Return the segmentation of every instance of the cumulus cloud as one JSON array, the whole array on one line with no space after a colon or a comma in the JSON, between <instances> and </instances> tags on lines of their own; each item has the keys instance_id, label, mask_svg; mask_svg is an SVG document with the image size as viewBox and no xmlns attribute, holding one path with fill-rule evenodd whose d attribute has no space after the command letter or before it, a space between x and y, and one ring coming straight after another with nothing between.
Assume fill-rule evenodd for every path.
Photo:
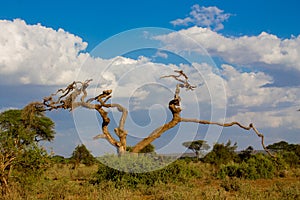
<instances>
[{"instance_id":1,"label":"cumulus cloud","mask_svg":"<svg viewBox=\"0 0 300 200\"><path fill-rule=\"evenodd\" d=\"M274 35L264 32L259 35L255 36L228 37L222 35L207 28L195 27L190 27L192 28L185 29L165 35L161 35L154 38L163 42L168 49L176 52L183 51L194 51L202 54L204 48L213 56L221 57L225 61L236 65L253 66L261 65L259 66L267 65L273 67L278 67L300 71L300 36L287 39L282 39Z\"/></svg>"},{"instance_id":2,"label":"cumulus cloud","mask_svg":"<svg viewBox=\"0 0 300 200\"><path fill-rule=\"evenodd\" d=\"M88 44L79 37L67 32L62 29L55 30L41 25L42 24L30 25L20 19L16 19L12 21L6 20L0 20L0 84L26 84L49 85L65 85L75 80L83 80L93 78L97 85L113 89L117 87L127 87L127 90L120 90L118 96L128 96L127 92L133 90L143 83L156 81L168 66L164 64L152 63L147 57L140 57L137 59L132 59L119 56L109 59L103 59L99 57L94 57L85 51ZM157 56L161 56L167 58L167 55L158 52Z\"/></svg>"},{"instance_id":3,"label":"cumulus cloud","mask_svg":"<svg viewBox=\"0 0 300 200\"><path fill-rule=\"evenodd\" d=\"M239 121L245 124L253 123L259 128L277 128L282 127L288 130L296 129L300 129L300 124L299 126L298 119L299 115L298 114L295 110L294 108L286 108L282 109L267 111L259 111L255 112L251 111L247 112L240 112L228 118L229 121Z\"/></svg>"},{"instance_id":4,"label":"cumulus cloud","mask_svg":"<svg viewBox=\"0 0 300 200\"><path fill-rule=\"evenodd\" d=\"M299 102L300 90L296 87L267 87L265 86L273 82L273 78L263 72L247 72L239 71L232 66L223 63L221 71L228 98L230 98L230 106L242 106L246 107L266 105L269 107L275 106L282 103L286 103L293 104Z\"/></svg>"},{"instance_id":5,"label":"cumulus cloud","mask_svg":"<svg viewBox=\"0 0 300 200\"><path fill-rule=\"evenodd\" d=\"M89 55L83 52L88 45L79 37L67 32L62 29L55 30L41 25L42 24L28 25L24 20L16 19L12 21L6 20L0 20L0 73L2 83L11 84L63 84L69 81L76 76L79 71L81 64L87 59L89 59Z\"/></svg>"},{"instance_id":6,"label":"cumulus cloud","mask_svg":"<svg viewBox=\"0 0 300 200\"><path fill-rule=\"evenodd\" d=\"M191 7L191 11L187 17L183 19L177 19L169 22L175 26L185 26L194 25L202 27L207 27L217 31L218 30L220 30L224 28L223 22L227 20L231 15L231 14L226 13L222 10L214 6L210 7L206 7L196 4Z\"/></svg>"}]
</instances>

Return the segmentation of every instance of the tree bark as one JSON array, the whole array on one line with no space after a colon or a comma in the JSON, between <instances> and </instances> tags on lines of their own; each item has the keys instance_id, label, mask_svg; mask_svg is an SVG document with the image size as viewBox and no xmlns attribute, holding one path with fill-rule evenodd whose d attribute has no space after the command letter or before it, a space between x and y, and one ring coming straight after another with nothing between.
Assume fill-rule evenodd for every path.
<instances>
[{"instance_id":1,"label":"tree bark","mask_svg":"<svg viewBox=\"0 0 300 200\"><path fill-rule=\"evenodd\" d=\"M163 133L172 128L176 126L180 121L180 115L181 109L176 107L176 106L173 101L174 101L173 99L170 103L169 108L171 111L173 116L171 121L154 130L149 136L145 138L134 146L132 150L133 153L137 153L152 142L156 139L160 137Z\"/></svg>"}]
</instances>

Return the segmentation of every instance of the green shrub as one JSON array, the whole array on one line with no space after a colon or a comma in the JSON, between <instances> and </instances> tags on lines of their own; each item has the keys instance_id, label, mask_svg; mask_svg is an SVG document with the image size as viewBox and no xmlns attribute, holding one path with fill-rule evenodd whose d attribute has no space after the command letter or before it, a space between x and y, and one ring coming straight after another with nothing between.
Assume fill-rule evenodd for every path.
<instances>
[{"instance_id":1,"label":"green shrub","mask_svg":"<svg viewBox=\"0 0 300 200\"><path fill-rule=\"evenodd\" d=\"M91 166L91 165L95 164L96 160L90 152L86 147L84 144L81 144L76 147L72 154L72 157L70 158L71 162L73 162L75 168L81 163L87 165L87 166Z\"/></svg>"},{"instance_id":2,"label":"green shrub","mask_svg":"<svg viewBox=\"0 0 300 200\"><path fill-rule=\"evenodd\" d=\"M219 166L223 164L226 164L233 161L237 160L238 158L237 154L235 152L236 148L237 150L237 145L236 143L232 145L230 140L225 144L218 144L218 143L214 145L212 151L207 154L206 155L202 160L204 162L209 163L214 165Z\"/></svg>"},{"instance_id":3,"label":"green shrub","mask_svg":"<svg viewBox=\"0 0 300 200\"><path fill-rule=\"evenodd\" d=\"M245 177L251 179L262 178L271 178L274 176L276 169L276 163L269 157L265 156L261 154L258 154L251 158L247 161L248 167L248 168L252 170L247 171L247 177Z\"/></svg>"},{"instance_id":4,"label":"green shrub","mask_svg":"<svg viewBox=\"0 0 300 200\"><path fill-rule=\"evenodd\" d=\"M119 157L115 156L110 156L110 161L115 163L114 168L110 167L105 164L101 163L95 177L92 181L93 184L98 184L102 182L108 181L112 181L115 185L116 188L122 188L126 187L135 188L139 185L145 185L152 186L158 183L162 183L179 182L186 181L192 177L201 177L201 172L197 168L192 165L187 164L183 160L178 160L168 165L161 169L155 170L154 166L159 166L152 160L143 156L123 156ZM150 170L146 171L145 172L145 167Z\"/></svg>"},{"instance_id":5,"label":"green shrub","mask_svg":"<svg viewBox=\"0 0 300 200\"><path fill-rule=\"evenodd\" d=\"M272 160L268 157L261 154L260 154L253 156L245 162L239 163L241 164L235 163L230 163L221 167L217 175L218 175L219 178L231 177L235 177L249 179L270 178L274 177L276 170L276 162Z\"/></svg>"},{"instance_id":6,"label":"green shrub","mask_svg":"<svg viewBox=\"0 0 300 200\"><path fill-rule=\"evenodd\" d=\"M221 167L218 173L218 177L223 179L227 177L236 177L241 178L245 176L244 168L240 165L242 164L233 163L232 163L225 165Z\"/></svg>"},{"instance_id":7,"label":"green shrub","mask_svg":"<svg viewBox=\"0 0 300 200\"><path fill-rule=\"evenodd\" d=\"M300 165L300 159L295 152L291 151L292 152L284 152L283 151L282 156L284 160L290 167L294 168Z\"/></svg>"},{"instance_id":8,"label":"green shrub","mask_svg":"<svg viewBox=\"0 0 300 200\"><path fill-rule=\"evenodd\" d=\"M67 163L67 159L62 156L58 155L53 156L51 157L51 161L53 161L55 163L66 164Z\"/></svg>"}]
</instances>

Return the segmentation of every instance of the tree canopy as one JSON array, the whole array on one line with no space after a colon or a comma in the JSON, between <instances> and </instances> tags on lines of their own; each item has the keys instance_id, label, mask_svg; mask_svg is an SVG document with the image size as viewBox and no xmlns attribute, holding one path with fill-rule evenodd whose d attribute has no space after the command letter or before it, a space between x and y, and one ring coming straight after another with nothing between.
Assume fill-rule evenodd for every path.
<instances>
[{"instance_id":1,"label":"tree canopy","mask_svg":"<svg viewBox=\"0 0 300 200\"><path fill-rule=\"evenodd\" d=\"M217 165L223 164L227 164L227 163L236 159L237 154L236 156L235 150L237 149L237 145L236 143L232 145L230 139L226 144L222 143L223 144L216 143L213 147L212 151L207 154L204 158L204 161L210 163Z\"/></svg>"},{"instance_id":2,"label":"tree canopy","mask_svg":"<svg viewBox=\"0 0 300 200\"><path fill-rule=\"evenodd\" d=\"M47 155L44 149L41 148L38 144L39 141L52 141L54 137L54 123L52 120L45 116L43 112L38 112L32 104L30 104L21 110L10 110L0 113L0 184L4 192L8 189L8 183L13 167L17 169L20 173L25 169L27 176L30 169L36 172L36 169L43 167L45 163L43 158Z\"/></svg>"},{"instance_id":3,"label":"tree canopy","mask_svg":"<svg viewBox=\"0 0 300 200\"><path fill-rule=\"evenodd\" d=\"M198 158L200 157L202 149L203 150L207 150L211 147L207 144L207 141L201 140L195 140L197 141L192 141L184 142L182 145L186 147L194 152Z\"/></svg>"},{"instance_id":4,"label":"tree canopy","mask_svg":"<svg viewBox=\"0 0 300 200\"><path fill-rule=\"evenodd\" d=\"M290 144L285 141L279 141L281 142L274 143L267 146L267 148L273 151L279 152L288 151L292 151L296 150L299 145L300 144Z\"/></svg>"},{"instance_id":5,"label":"tree canopy","mask_svg":"<svg viewBox=\"0 0 300 200\"><path fill-rule=\"evenodd\" d=\"M95 163L96 160L95 159L88 149L86 147L84 144L81 144L76 147L72 154L71 161L73 161L75 165L75 168L79 164L81 163L86 165L89 166Z\"/></svg>"}]
</instances>

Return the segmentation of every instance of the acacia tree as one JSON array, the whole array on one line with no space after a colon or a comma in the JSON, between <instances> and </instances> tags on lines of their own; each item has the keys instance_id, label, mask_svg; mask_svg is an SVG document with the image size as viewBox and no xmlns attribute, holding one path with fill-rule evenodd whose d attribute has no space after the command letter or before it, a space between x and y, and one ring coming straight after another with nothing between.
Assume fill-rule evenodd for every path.
<instances>
[{"instance_id":1,"label":"acacia tree","mask_svg":"<svg viewBox=\"0 0 300 200\"><path fill-rule=\"evenodd\" d=\"M86 100L87 94L86 90L89 86L89 84L92 80L91 79L84 82L79 81L75 81L70 84L64 89L60 89L55 93L43 99L43 102L35 102L36 108L40 111L49 111L57 109L66 109L71 111L79 107L96 110L100 115L102 119L102 134L96 136L95 138L100 138L105 139L116 148L119 154L123 154L126 150L127 135L128 133L124 128L128 112L122 105L115 103L108 103L109 99L111 98L112 90L105 90L97 96ZM261 143L264 149L272 156L273 156L265 146L264 143L264 135L257 130L252 123L247 126L242 125L238 122L224 123L213 122L205 120L186 118L182 118L180 114L182 110L180 106L181 101L180 94L180 89L185 89L191 91L197 87L192 85L188 82L188 76L181 70L177 72L175 69L176 75L167 75L160 78L173 78L177 83L175 90L173 99L170 100L168 107L172 115L172 119L168 122L159 127L154 130L145 138L132 147L132 152L137 153L158 138L164 133L174 127L179 123L184 122L203 124L209 124L227 127L236 125L245 130L253 130L257 136L261 138ZM110 121L107 109L116 109L122 113L120 119L118 126L114 130L117 138L113 137L108 128Z\"/></svg>"},{"instance_id":2,"label":"acacia tree","mask_svg":"<svg viewBox=\"0 0 300 200\"><path fill-rule=\"evenodd\" d=\"M35 107L36 103L32 103L21 110L10 110L0 113L0 188L4 194L10 190L8 184L13 168L16 168L18 172L24 171L28 177L29 170L33 170L35 174L37 169L41 169L43 167L44 163L45 150L38 146L38 142L42 140L45 141L49 141L53 140L55 132L54 131L54 122L43 114L43 112L37 112Z\"/></svg>"},{"instance_id":3,"label":"acacia tree","mask_svg":"<svg viewBox=\"0 0 300 200\"><path fill-rule=\"evenodd\" d=\"M201 140L198 140L194 141L190 141L182 143L182 145L191 150L196 154L196 155L198 159L201 155L201 151L203 150L207 150L211 147L207 144L207 141Z\"/></svg>"},{"instance_id":4,"label":"acacia tree","mask_svg":"<svg viewBox=\"0 0 300 200\"><path fill-rule=\"evenodd\" d=\"M76 167L79 166L80 163L84 164L88 166L90 166L94 164L96 160L91 153L86 147L84 144L80 144L82 145L78 145L74 150L70 159L74 164L74 168L78 168Z\"/></svg>"}]
</instances>

